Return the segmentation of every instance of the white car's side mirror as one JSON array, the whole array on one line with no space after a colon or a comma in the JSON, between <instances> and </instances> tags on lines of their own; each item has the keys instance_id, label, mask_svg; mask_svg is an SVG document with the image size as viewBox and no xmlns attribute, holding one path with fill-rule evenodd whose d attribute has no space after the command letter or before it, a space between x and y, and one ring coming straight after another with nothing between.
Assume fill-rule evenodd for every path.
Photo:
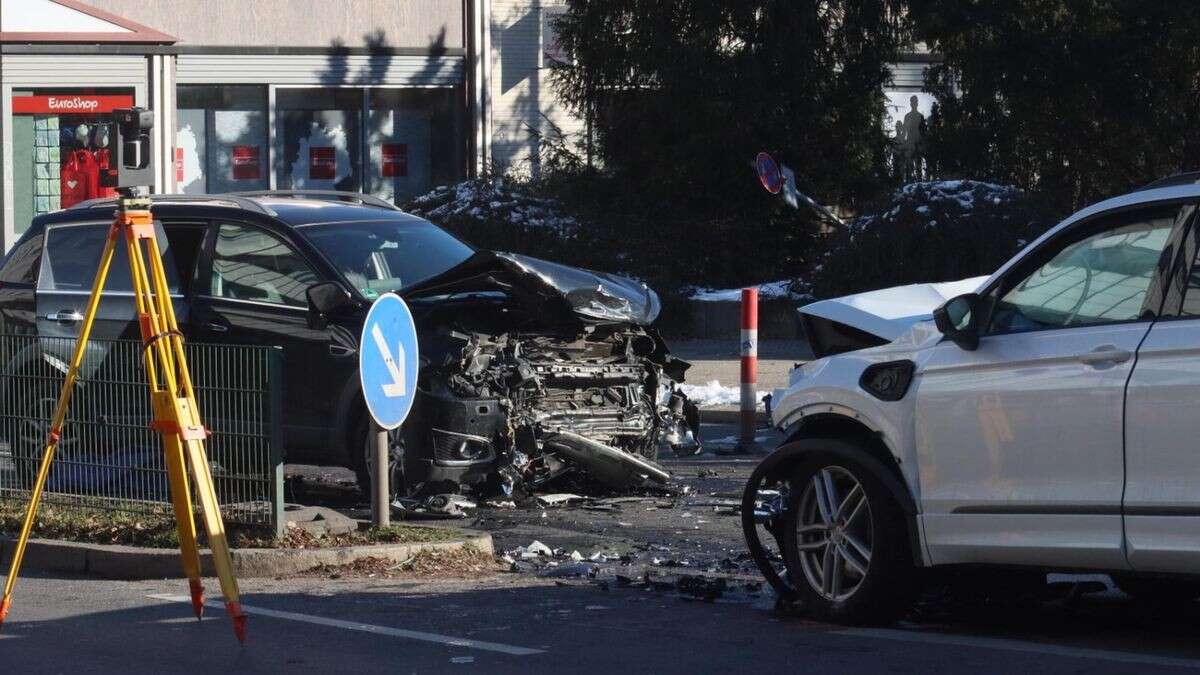
<instances>
[{"instance_id":1,"label":"white car's side mirror","mask_svg":"<svg viewBox=\"0 0 1200 675\"><path fill-rule=\"evenodd\" d=\"M933 317L938 330L964 350L973 351L979 347L979 332L977 324L977 309L979 298L977 294L971 293L954 297L933 311Z\"/></svg>"}]
</instances>

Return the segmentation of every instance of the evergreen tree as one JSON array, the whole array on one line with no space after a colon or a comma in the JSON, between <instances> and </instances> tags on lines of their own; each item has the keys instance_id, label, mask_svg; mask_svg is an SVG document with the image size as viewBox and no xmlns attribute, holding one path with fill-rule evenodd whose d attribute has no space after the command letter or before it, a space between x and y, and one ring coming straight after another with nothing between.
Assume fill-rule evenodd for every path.
<instances>
[{"instance_id":1,"label":"evergreen tree","mask_svg":"<svg viewBox=\"0 0 1200 675\"><path fill-rule=\"evenodd\" d=\"M928 151L938 173L1017 185L1041 195L1062 214L1167 175L1200 167L1200 15L1194 3L1140 0L908 0L915 34L945 61L928 72L927 85L941 102L929 124Z\"/></svg>"},{"instance_id":2,"label":"evergreen tree","mask_svg":"<svg viewBox=\"0 0 1200 675\"><path fill-rule=\"evenodd\" d=\"M558 38L574 62L554 70L556 88L569 107L590 121L595 155L604 175L595 178L616 228L633 221L646 246L625 246L635 254L647 250L686 258L691 283L735 284L794 275L810 244L811 214L793 212L763 193L752 173L755 153L768 149L796 170L798 188L822 202L851 206L878 193L883 184L886 141L882 128L882 88L903 37L893 0L569 0L569 10L557 23Z\"/></svg>"}]
</instances>

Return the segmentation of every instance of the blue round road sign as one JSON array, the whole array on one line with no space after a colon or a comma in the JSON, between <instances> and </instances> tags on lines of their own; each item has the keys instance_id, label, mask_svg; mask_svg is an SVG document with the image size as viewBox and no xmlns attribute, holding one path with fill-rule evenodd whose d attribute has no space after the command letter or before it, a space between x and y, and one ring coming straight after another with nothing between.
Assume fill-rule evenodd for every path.
<instances>
[{"instance_id":1,"label":"blue round road sign","mask_svg":"<svg viewBox=\"0 0 1200 675\"><path fill-rule=\"evenodd\" d=\"M388 293L379 297L372 305L365 320L359 346L359 362L360 380L367 407L373 419L383 429L394 429L401 425L409 413L415 398L419 358L416 330L411 313L405 302L396 294Z\"/></svg>"}]
</instances>

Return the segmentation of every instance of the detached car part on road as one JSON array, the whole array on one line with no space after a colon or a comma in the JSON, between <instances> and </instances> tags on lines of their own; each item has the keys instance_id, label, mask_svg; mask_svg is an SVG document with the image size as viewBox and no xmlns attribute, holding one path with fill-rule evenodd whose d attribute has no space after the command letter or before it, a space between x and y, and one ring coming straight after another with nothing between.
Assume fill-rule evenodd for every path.
<instances>
[{"instance_id":1,"label":"detached car part on road","mask_svg":"<svg viewBox=\"0 0 1200 675\"><path fill-rule=\"evenodd\" d=\"M743 525L750 551L774 588L820 617L854 623L890 621L904 612L917 590L917 568L990 565L1031 569L1108 572L1130 594L1188 601L1200 595L1200 417L1194 409L1200 397L1200 186L1190 174L1088 207L1047 232L988 278L888 289L809 305L800 311L816 358L792 370L788 389L775 392L772 419L786 440L753 471L743 496Z\"/></svg>"},{"instance_id":2,"label":"detached car part on road","mask_svg":"<svg viewBox=\"0 0 1200 675\"><path fill-rule=\"evenodd\" d=\"M369 196L327 192L268 192L233 195L153 197L153 209L182 331L188 341L282 346L284 363L284 440L287 461L354 467L365 487L371 458L365 410L356 375L358 340L369 303L383 293L397 292L410 304L417 324L421 362L417 399L408 421L392 436L390 479L398 497L460 492L521 494L574 472L618 490L663 484L669 475L655 461L662 447L688 453L698 448L698 409L676 388L689 364L673 357L651 325L661 308L656 294L642 283L517 255L475 250L434 225ZM4 332L74 338L114 206L113 200L96 200L36 218L0 266L0 317ZM93 335L100 339L137 339L132 296L115 287L105 294ZM5 379L65 368L66 354L55 354L52 341L43 340L41 349L3 355ZM38 420L41 400L16 400L9 385L0 389L6 407ZM129 278L122 250L110 279Z\"/></svg>"}]
</instances>

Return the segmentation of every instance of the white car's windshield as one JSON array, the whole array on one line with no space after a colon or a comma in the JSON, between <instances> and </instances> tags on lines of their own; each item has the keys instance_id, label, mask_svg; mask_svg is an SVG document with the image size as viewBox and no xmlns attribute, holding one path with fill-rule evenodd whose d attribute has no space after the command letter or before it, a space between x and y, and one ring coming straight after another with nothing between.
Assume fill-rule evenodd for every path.
<instances>
[{"instance_id":1,"label":"white car's windshield","mask_svg":"<svg viewBox=\"0 0 1200 675\"><path fill-rule=\"evenodd\" d=\"M437 226L424 221L376 221L322 224L303 227L301 231L344 275L365 298L373 299L386 292L397 291L440 274L462 263L474 253L471 248Z\"/></svg>"}]
</instances>

